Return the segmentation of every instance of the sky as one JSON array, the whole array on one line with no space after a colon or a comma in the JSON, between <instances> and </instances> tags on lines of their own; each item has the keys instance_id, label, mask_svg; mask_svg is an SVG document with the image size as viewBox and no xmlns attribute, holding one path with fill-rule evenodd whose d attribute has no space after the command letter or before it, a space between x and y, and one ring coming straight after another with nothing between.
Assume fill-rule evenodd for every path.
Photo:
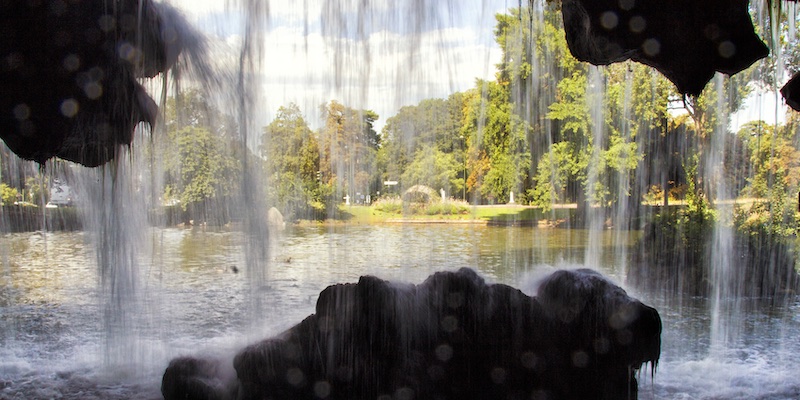
<instances>
[{"instance_id":1,"label":"sky","mask_svg":"<svg viewBox=\"0 0 800 400\"><path fill-rule=\"evenodd\" d=\"M212 58L236 64L243 37L246 15L269 15L259 27L262 56L256 81L257 104L252 123L257 129L270 123L279 107L294 103L298 105L313 129L321 127L320 106L333 99L353 108L374 110L380 117L376 123L378 131L402 106L415 104L426 98L440 98L474 87L476 79L494 79L495 66L501 59L501 50L494 40L495 14L520 3L514 0L293 0L254 2L269 7L267 12L243 11L248 0L166 0L181 11L192 25L208 36ZM742 110L730 117L732 131L750 120L759 119L772 123L785 121L785 105L775 94L756 92L746 101Z\"/></svg>"},{"instance_id":2,"label":"sky","mask_svg":"<svg viewBox=\"0 0 800 400\"><path fill-rule=\"evenodd\" d=\"M254 124L258 127L268 125L278 108L292 102L298 105L313 129L320 126L320 106L333 99L353 108L374 110L380 117L376 124L377 130L404 105L413 105L426 98L440 98L474 87L476 78L494 80L495 66L501 60L501 50L494 41L495 14L506 10L507 0L374 0L365 2L360 0L297 0L293 1L268 1L268 18L260 28L263 56L258 71L258 101ZM170 0L170 4L181 10L190 23L209 37L214 58L235 60L242 41L245 18L239 8L218 0ZM515 6L519 3L512 0L510 6Z\"/></svg>"}]
</instances>

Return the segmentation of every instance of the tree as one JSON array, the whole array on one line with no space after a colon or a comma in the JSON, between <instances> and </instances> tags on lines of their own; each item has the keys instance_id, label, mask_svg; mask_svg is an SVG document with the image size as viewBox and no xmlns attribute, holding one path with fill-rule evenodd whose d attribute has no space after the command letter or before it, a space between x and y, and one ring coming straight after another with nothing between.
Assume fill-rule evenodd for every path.
<instances>
[{"instance_id":1,"label":"tree","mask_svg":"<svg viewBox=\"0 0 800 400\"><path fill-rule=\"evenodd\" d=\"M271 202L290 219L313 215L324 215L323 195L324 189L318 178L318 171L320 171L320 153L318 141L309 127L297 105L293 104L279 108L276 118L265 128L262 137L261 155L264 159L265 174Z\"/></svg>"},{"instance_id":2,"label":"tree","mask_svg":"<svg viewBox=\"0 0 800 400\"><path fill-rule=\"evenodd\" d=\"M0 183L0 200L4 206L12 205L18 200L19 194L17 189L11 187L4 183Z\"/></svg>"},{"instance_id":3,"label":"tree","mask_svg":"<svg viewBox=\"0 0 800 400\"><path fill-rule=\"evenodd\" d=\"M353 199L359 192L363 195L376 192L380 189L380 174L376 171L377 151L381 143L381 138L374 129L374 123L379 117L376 113L370 110L357 110L347 107L336 101L332 101L322 107L323 118L326 122L320 133L320 168L322 182L335 188L327 202L337 202L346 195Z\"/></svg>"},{"instance_id":4,"label":"tree","mask_svg":"<svg viewBox=\"0 0 800 400\"><path fill-rule=\"evenodd\" d=\"M553 144L549 153L543 157L539 162L535 179L537 184L531 191L531 199L534 204L540 207L545 211L549 211L553 204L567 202L567 190L570 182L576 182L586 179L582 177L585 170L585 164L589 159L579 157L577 146L573 143L564 141Z\"/></svg>"},{"instance_id":5,"label":"tree","mask_svg":"<svg viewBox=\"0 0 800 400\"><path fill-rule=\"evenodd\" d=\"M416 154L414 159L406 169L401 178L401 179L408 187L419 184L438 189L443 189L448 193L460 193L463 186L463 180L458 178L460 167L452 153L445 153L436 148L428 147L419 150Z\"/></svg>"},{"instance_id":6,"label":"tree","mask_svg":"<svg viewBox=\"0 0 800 400\"><path fill-rule=\"evenodd\" d=\"M166 190L177 195L183 210L190 210L194 219L206 221L208 217L211 200L221 200L230 195L238 179L234 178L239 173L239 166L220 140L204 127L187 126L175 132L171 136L177 150L177 157L171 158L167 165L168 171L177 171L177 181L169 184Z\"/></svg>"},{"instance_id":7,"label":"tree","mask_svg":"<svg viewBox=\"0 0 800 400\"><path fill-rule=\"evenodd\" d=\"M464 185L464 162L465 142L460 130L462 120L463 94L457 92L446 99L428 99L421 101L418 105L402 107L396 115L388 119L382 131L381 147L379 153L384 180L395 180L399 177L405 188L430 180L431 173L435 175L446 174L448 178L433 186L440 188L445 188L448 192L461 195ZM420 168L432 168L435 164L437 169L436 173L421 170Z\"/></svg>"},{"instance_id":8,"label":"tree","mask_svg":"<svg viewBox=\"0 0 800 400\"><path fill-rule=\"evenodd\" d=\"M201 91L195 89L181 92L167 99L167 104L165 108L165 123L167 132L174 132L186 126L203 127L207 129L219 139L225 141L233 140L237 136L238 130L238 125L234 116L225 114L215 107Z\"/></svg>"},{"instance_id":9,"label":"tree","mask_svg":"<svg viewBox=\"0 0 800 400\"><path fill-rule=\"evenodd\" d=\"M787 193L795 193L800 183L800 152L794 145L795 135L790 126L780 126L776 131L775 126L759 121L753 121L746 124L740 129L738 136L744 140L749 150L751 163L753 170L743 194L752 197L776 200L785 197Z\"/></svg>"},{"instance_id":10,"label":"tree","mask_svg":"<svg viewBox=\"0 0 800 400\"><path fill-rule=\"evenodd\" d=\"M587 82L585 70L576 69L570 76L561 80L557 86L556 102L549 105L548 119L559 122L560 130L556 135L549 152L540 159L537 168L536 185L532 193L534 203L545 209L549 209L550 202L556 200L569 202L583 200L585 187L588 177L587 170L592 152L591 118L586 96Z\"/></svg>"},{"instance_id":11,"label":"tree","mask_svg":"<svg viewBox=\"0 0 800 400\"><path fill-rule=\"evenodd\" d=\"M530 126L515 113L509 100L508 87L497 82L478 80L476 86L482 90L469 93L469 103L465 109L465 124L462 128L467 139L467 165L470 172L467 182L467 189L475 196L480 196L491 201L508 202L511 191L523 192L530 165L530 154L527 143Z\"/></svg>"},{"instance_id":12,"label":"tree","mask_svg":"<svg viewBox=\"0 0 800 400\"><path fill-rule=\"evenodd\" d=\"M222 223L227 221L231 193L237 192L241 179L241 164L236 161L250 156L236 153L240 146L234 145L237 139L236 131L237 127L232 118L221 113L196 91L190 91L167 101L165 124L167 128L167 137L162 146L153 149L164 162L164 188L163 201L178 200L183 210L188 212L187 218L199 221L208 221L210 217L215 217L214 223Z\"/></svg>"}]
</instances>

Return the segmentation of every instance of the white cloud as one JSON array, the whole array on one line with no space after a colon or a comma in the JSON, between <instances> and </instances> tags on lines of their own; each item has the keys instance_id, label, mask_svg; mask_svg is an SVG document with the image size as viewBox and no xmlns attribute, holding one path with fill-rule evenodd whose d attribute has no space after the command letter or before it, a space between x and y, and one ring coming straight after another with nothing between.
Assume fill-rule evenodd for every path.
<instances>
[{"instance_id":1,"label":"white cloud","mask_svg":"<svg viewBox=\"0 0 800 400\"><path fill-rule=\"evenodd\" d=\"M394 8L394 2L387 0L369 2L369 9L358 18L360 1L340 1L332 4L342 6L332 12L324 12L322 0L307 0L291 2L269 2L270 19L263 34L263 59L258 71L260 79L260 104L254 125L261 126L268 124L278 107L293 102L298 104L312 123L316 121L319 105L334 98L353 108L370 108L380 114L379 127L403 105L414 104L425 98L441 97L473 87L476 78L493 78L494 66L500 60L500 51L493 41L494 13L500 7L498 0L486 1L445 2L410 0L404 7ZM189 19L210 36L220 38L216 43L228 43L228 51L216 46L214 58L226 59L235 64L236 47L243 33L240 24L243 18L226 6L224 1L172 0L172 4L186 12ZM403 15L414 4L427 4L427 8L411 16ZM322 13L328 15L327 28L323 29Z\"/></svg>"},{"instance_id":2,"label":"white cloud","mask_svg":"<svg viewBox=\"0 0 800 400\"><path fill-rule=\"evenodd\" d=\"M752 121L763 121L769 124L785 124L788 107L778 92L765 92L760 90L756 90L746 98L742 107L738 112L734 113L729 116L730 128L733 132L738 132L745 123Z\"/></svg>"}]
</instances>

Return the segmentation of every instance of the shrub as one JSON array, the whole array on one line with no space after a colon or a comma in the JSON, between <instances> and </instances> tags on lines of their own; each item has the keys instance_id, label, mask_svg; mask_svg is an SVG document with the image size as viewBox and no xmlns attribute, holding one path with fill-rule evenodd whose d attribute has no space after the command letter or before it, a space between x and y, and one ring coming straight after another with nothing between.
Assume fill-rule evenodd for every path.
<instances>
[{"instance_id":1,"label":"shrub","mask_svg":"<svg viewBox=\"0 0 800 400\"><path fill-rule=\"evenodd\" d=\"M17 189L11 187L4 183L0 184L0 196L3 205L13 205L17 198L19 193L18 193Z\"/></svg>"},{"instance_id":2,"label":"shrub","mask_svg":"<svg viewBox=\"0 0 800 400\"><path fill-rule=\"evenodd\" d=\"M383 197L374 202L373 202L372 206L375 210L387 213L400 214L403 212L403 203L399 196L388 196L387 197Z\"/></svg>"},{"instance_id":3,"label":"shrub","mask_svg":"<svg viewBox=\"0 0 800 400\"><path fill-rule=\"evenodd\" d=\"M469 203L459 200L447 200L449 201L428 204L424 212L428 215L449 215L470 214L470 208Z\"/></svg>"}]
</instances>

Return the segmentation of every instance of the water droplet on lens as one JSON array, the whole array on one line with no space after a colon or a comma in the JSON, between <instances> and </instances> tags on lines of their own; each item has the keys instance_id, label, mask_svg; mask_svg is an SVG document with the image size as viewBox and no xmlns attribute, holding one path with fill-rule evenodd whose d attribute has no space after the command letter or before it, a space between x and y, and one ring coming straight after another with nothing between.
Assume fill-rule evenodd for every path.
<instances>
[{"instance_id":1,"label":"water droplet on lens","mask_svg":"<svg viewBox=\"0 0 800 400\"><path fill-rule=\"evenodd\" d=\"M13 112L14 116L17 120L22 121L27 120L30 116L30 107L26 104L22 103L14 107Z\"/></svg>"},{"instance_id":2,"label":"water droplet on lens","mask_svg":"<svg viewBox=\"0 0 800 400\"><path fill-rule=\"evenodd\" d=\"M729 41L724 41L718 45L718 51L720 56L724 58L728 58L733 57L736 53L736 48L735 44Z\"/></svg>"},{"instance_id":3,"label":"water droplet on lens","mask_svg":"<svg viewBox=\"0 0 800 400\"><path fill-rule=\"evenodd\" d=\"M442 328L445 332L451 333L457 330L458 328L458 320L456 317L452 316L445 316L441 322Z\"/></svg>"},{"instance_id":4,"label":"water droplet on lens","mask_svg":"<svg viewBox=\"0 0 800 400\"><path fill-rule=\"evenodd\" d=\"M505 369L503 368L497 367L493 369L492 370L490 374L492 381L496 384L501 384L505 382L507 373Z\"/></svg>"},{"instance_id":5,"label":"water droplet on lens","mask_svg":"<svg viewBox=\"0 0 800 400\"><path fill-rule=\"evenodd\" d=\"M635 33L639 33L643 32L646 28L647 24L645 19L641 16L637 16L632 17L629 21L629 28L631 32Z\"/></svg>"},{"instance_id":6,"label":"water droplet on lens","mask_svg":"<svg viewBox=\"0 0 800 400\"><path fill-rule=\"evenodd\" d=\"M619 19L616 13L612 11L607 11L602 14L600 18L600 22L603 27L608 30L614 29L618 26Z\"/></svg>"},{"instance_id":7,"label":"water droplet on lens","mask_svg":"<svg viewBox=\"0 0 800 400\"><path fill-rule=\"evenodd\" d=\"M442 344L435 349L435 353L437 358L441 361L446 362L452 358L453 354L453 348L447 344Z\"/></svg>"},{"instance_id":8,"label":"water droplet on lens","mask_svg":"<svg viewBox=\"0 0 800 400\"><path fill-rule=\"evenodd\" d=\"M652 38L645 40L642 46L643 50L647 56L657 56L660 52L660 42L656 39Z\"/></svg>"},{"instance_id":9,"label":"water droplet on lens","mask_svg":"<svg viewBox=\"0 0 800 400\"><path fill-rule=\"evenodd\" d=\"M586 352L582 351L575 351L572 356L572 361L573 365L579 368L584 368L588 366L589 360L589 356Z\"/></svg>"},{"instance_id":10,"label":"water droplet on lens","mask_svg":"<svg viewBox=\"0 0 800 400\"><path fill-rule=\"evenodd\" d=\"M74 99L70 98L63 101L60 106L60 110L62 115L66 117L71 118L77 114L79 110L79 106L78 102Z\"/></svg>"},{"instance_id":11,"label":"water droplet on lens","mask_svg":"<svg viewBox=\"0 0 800 400\"><path fill-rule=\"evenodd\" d=\"M298 368L290 368L286 374L286 379L288 383L294 386L298 386L301 385L304 379L304 373Z\"/></svg>"},{"instance_id":12,"label":"water droplet on lens","mask_svg":"<svg viewBox=\"0 0 800 400\"><path fill-rule=\"evenodd\" d=\"M326 381L319 381L314 384L314 390L315 396L322 399L327 398L330 394L331 388L330 384Z\"/></svg>"}]
</instances>

